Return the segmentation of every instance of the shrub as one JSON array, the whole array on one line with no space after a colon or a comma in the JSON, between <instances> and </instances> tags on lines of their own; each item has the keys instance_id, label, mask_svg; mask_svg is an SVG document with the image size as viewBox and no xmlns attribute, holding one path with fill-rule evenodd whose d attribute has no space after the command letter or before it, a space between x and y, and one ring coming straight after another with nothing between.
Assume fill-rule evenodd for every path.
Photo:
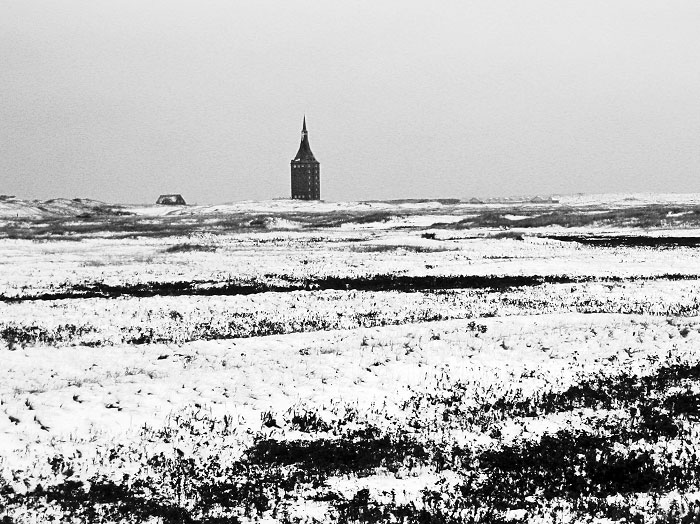
<instances>
[{"instance_id":1,"label":"shrub","mask_svg":"<svg viewBox=\"0 0 700 524\"><path fill-rule=\"evenodd\" d=\"M177 244L169 247L164 250L164 252L169 253L198 252L213 252L217 250L217 246L197 244L184 243L182 244Z\"/></svg>"}]
</instances>

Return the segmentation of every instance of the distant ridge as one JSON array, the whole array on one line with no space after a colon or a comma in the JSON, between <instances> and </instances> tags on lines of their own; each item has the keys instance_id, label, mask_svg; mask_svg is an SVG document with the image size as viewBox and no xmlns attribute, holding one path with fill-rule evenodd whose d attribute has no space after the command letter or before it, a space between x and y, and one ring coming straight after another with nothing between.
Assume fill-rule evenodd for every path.
<instances>
[{"instance_id":1,"label":"distant ridge","mask_svg":"<svg viewBox=\"0 0 700 524\"><path fill-rule=\"evenodd\" d=\"M82 218L127 215L150 216L185 216L207 214L256 213L262 214L291 213L365 212L369 210L391 212L415 212L419 209L475 208L532 207L545 207L550 204L556 207L600 207L621 208L660 205L673 205L700 206L700 193L628 193L586 194L578 193L567 195L552 195L552 201L545 195L539 203L531 201L534 197L521 196L480 198L473 197L457 198L412 198L347 201L302 201L289 199L245 200L216 204L195 204L187 206L161 206L154 204L107 203L102 201L84 198L60 198L44 200L21 199L11 195L0 195L0 219L6 220L19 219Z\"/></svg>"},{"instance_id":2,"label":"distant ridge","mask_svg":"<svg viewBox=\"0 0 700 524\"><path fill-rule=\"evenodd\" d=\"M0 195L0 218L36 218L69 217L131 214L123 210L122 206L110 204L95 200L78 198L70 199L61 198L45 200L23 200L10 195Z\"/></svg>"}]
</instances>

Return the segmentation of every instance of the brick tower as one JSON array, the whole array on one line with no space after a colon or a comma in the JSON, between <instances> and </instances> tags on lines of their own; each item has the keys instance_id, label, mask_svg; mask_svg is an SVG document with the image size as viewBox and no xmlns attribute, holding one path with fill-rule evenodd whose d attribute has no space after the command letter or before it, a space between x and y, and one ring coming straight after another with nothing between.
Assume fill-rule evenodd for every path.
<instances>
[{"instance_id":1,"label":"brick tower","mask_svg":"<svg viewBox=\"0 0 700 524\"><path fill-rule=\"evenodd\" d=\"M315 158L310 148L306 126L305 117L304 118L299 149L295 157L291 162L291 187L292 199L315 200L320 200L320 164Z\"/></svg>"}]
</instances>

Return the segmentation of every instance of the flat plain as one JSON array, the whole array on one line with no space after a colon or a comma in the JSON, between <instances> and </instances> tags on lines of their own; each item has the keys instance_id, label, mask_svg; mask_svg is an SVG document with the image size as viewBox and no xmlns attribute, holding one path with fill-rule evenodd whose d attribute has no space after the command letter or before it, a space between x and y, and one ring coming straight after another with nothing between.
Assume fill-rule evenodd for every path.
<instances>
[{"instance_id":1,"label":"flat plain","mask_svg":"<svg viewBox=\"0 0 700 524\"><path fill-rule=\"evenodd\" d=\"M465 203L454 200L346 203L271 201L208 206L122 206L77 199L32 202L0 198L0 520L7 523L44 522L222 523L253 522L473 523L518 522L697 522L700 512L700 195L602 195L562 197L558 203Z\"/></svg>"}]
</instances>

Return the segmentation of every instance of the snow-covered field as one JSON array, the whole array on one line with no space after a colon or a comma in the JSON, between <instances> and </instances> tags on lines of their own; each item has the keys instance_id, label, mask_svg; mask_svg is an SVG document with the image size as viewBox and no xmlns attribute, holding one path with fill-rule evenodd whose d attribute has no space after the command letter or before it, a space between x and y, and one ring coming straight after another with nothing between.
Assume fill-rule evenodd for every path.
<instances>
[{"instance_id":1,"label":"snow-covered field","mask_svg":"<svg viewBox=\"0 0 700 524\"><path fill-rule=\"evenodd\" d=\"M214 206L115 206L87 200L39 202L0 199L0 518L10 522L154 522L175 523L272 522L693 522L700 517L700 203L699 195L602 195L558 197L559 204L475 204L425 201L352 203L246 202Z\"/></svg>"}]
</instances>

